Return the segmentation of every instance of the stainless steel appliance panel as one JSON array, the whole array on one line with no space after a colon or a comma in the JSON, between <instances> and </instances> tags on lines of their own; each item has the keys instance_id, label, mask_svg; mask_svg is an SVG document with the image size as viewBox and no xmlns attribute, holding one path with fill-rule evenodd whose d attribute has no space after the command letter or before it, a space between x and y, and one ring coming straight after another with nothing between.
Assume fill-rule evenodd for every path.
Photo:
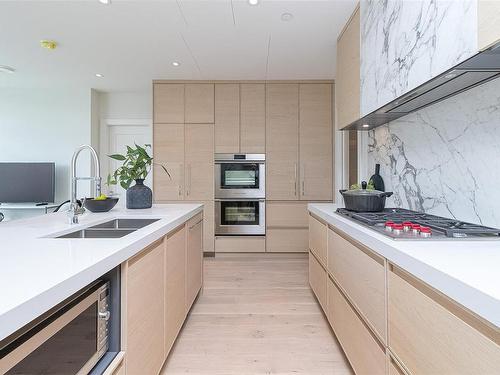
<instances>
[{"instance_id":1,"label":"stainless steel appliance panel","mask_svg":"<svg viewBox=\"0 0 500 375\"><path fill-rule=\"evenodd\" d=\"M215 154L215 177L214 181L215 185L215 198L222 199L234 199L265 198L265 154Z\"/></svg>"},{"instance_id":2,"label":"stainless steel appliance panel","mask_svg":"<svg viewBox=\"0 0 500 375\"><path fill-rule=\"evenodd\" d=\"M265 199L259 199L255 200L215 200L215 235L265 235Z\"/></svg>"}]
</instances>

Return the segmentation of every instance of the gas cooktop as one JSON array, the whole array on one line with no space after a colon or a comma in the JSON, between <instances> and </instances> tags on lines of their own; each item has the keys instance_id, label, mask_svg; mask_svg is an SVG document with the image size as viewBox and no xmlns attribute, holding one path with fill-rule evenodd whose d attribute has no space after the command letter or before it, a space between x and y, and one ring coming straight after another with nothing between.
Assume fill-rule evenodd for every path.
<instances>
[{"instance_id":1,"label":"gas cooktop","mask_svg":"<svg viewBox=\"0 0 500 375\"><path fill-rule=\"evenodd\" d=\"M443 240L462 239L480 240L484 239L495 240L500 240L500 229L492 228L433 215L405 209L395 208L387 208L380 212L358 212L350 211L344 208L338 208L337 213L369 227L374 230L394 239L419 240L439 239Z\"/></svg>"}]
</instances>

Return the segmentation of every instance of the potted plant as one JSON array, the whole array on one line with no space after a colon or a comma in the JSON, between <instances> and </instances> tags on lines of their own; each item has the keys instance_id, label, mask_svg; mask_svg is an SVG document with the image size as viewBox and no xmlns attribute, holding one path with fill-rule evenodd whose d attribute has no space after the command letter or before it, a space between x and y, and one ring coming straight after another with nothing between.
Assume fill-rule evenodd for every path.
<instances>
[{"instance_id":1,"label":"potted plant","mask_svg":"<svg viewBox=\"0 0 500 375\"><path fill-rule=\"evenodd\" d=\"M121 167L120 167L107 177L107 185L114 185L118 184L126 190L126 207L130 209L139 209L150 208L152 205L152 192L150 188L144 184L144 180L150 172L153 164L153 159L148 153L146 149L151 148L151 144L147 144L142 147L135 144L135 148L126 145L127 151L125 155L119 154L107 155L112 159L123 162ZM158 164L169 177L172 178L165 166ZM133 181L135 181L135 185L131 186Z\"/></svg>"}]
</instances>

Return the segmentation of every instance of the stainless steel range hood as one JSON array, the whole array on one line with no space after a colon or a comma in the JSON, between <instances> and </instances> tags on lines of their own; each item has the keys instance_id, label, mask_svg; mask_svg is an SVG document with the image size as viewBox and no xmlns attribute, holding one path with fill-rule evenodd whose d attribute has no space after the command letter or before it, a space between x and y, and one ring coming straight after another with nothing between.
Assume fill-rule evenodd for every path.
<instances>
[{"instance_id":1,"label":"stainless steel range hood","mask_svg":"<svg viewBox=\"0 0 500 375\"><path fill-rule=\"evenodd\" d=\"M500 77L500 42L492 47L479 53L449 70L414 89L373 112L346 126L341 130L369 130L382 125L457 94L464 91L493 79Z\"/></svg>"}]
</instances>

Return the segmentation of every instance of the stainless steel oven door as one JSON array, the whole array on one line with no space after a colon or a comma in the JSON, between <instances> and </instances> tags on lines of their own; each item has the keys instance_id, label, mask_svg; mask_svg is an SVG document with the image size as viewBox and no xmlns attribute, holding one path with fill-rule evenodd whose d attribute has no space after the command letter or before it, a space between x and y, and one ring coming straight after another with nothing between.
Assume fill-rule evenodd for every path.
<instances>
[{"instance_id":1,"label":"stainless steel oven door","mask_svg":"<svg viewBox=\"0 0 500 375\"><path fill-rule=\"evenodd\" d=\"M37 320L22 330L20 334L15 334L0 343L0 374L36 374L53 375L57 374L78 375L88 374L95 365L108 349L107 333L108 329L107 322L109 318L108 305L109 283L98 282L94 284L82 294L61 306L54 312L39 321Z\"/></svg>"},{"instance_id":2,"label":"stainless steel oven door","mask_svg":"<svg viewBox=\"0 0 500 375\"><path fill-rule=\"evenodd\" d=\"M265 200L255 200L215 200L215 235L265 235Z\"/></svg>"},{"instance_id":3,"label":"stainless steel oven door","mask_svg":"<svg viewBox=\"0 0 500 375\"><path fill-rule=\"evenodd\" d=\"M215 198L222 199L228 198L232 199L265 198L265 163L262 161L247 161L216 161L215 166Z\"/></svg>"}]
</instances>

